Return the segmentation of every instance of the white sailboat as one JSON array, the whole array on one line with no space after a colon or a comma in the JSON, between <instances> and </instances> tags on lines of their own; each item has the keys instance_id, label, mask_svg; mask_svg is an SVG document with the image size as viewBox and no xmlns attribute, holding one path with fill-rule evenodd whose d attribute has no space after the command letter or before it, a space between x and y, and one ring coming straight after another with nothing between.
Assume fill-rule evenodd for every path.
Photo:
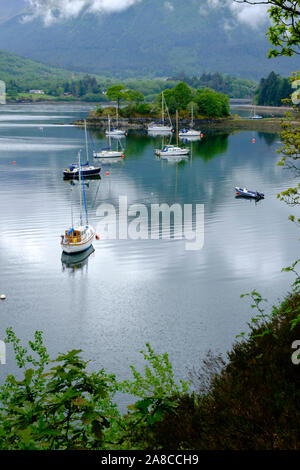
<instances>
[{"instance_id":1,"label":"white sailboat","mask_svg":"<svg viewBox=\"0 0 300 470\"><path fill-rule=\"evenodd\" d=\"M191 112L191 127L187 128L184 128L179 131L179 137L182 138L196 137L200 138L201 134L201 131L200 131L193 129L194 122L193 117L193 107L192 105Z\"/></svg>"},{"instance_id":2,"label":"white sailboat","mask_svg":"<svg viewBox=\"0 0 300 470\"><path fill-rule=\"evenodd\" d=\"M163 134L172 132L173 127L172 123L166 103L164 98L164 94L162 91L162 113L161 122L155 123L151 123L148 127L148 133L150 134L157 135L161 133L163 133ZM165 125L164 105L166 107L169 121L169 125Z\"/></svg>"},{"instance_id":3,"label":"white sailboat","mask_svg":"<svg viewBox=\"0 0 300 470\"><path fill-rule=\"evenodd\" d=\"M178 111L176 111L176 127L177 145L173 145L169 144L164 146L161 150L158 149L155 151L156 155L160 156L162 158L166 158L170 156L175 156L179 157L186 156L189 154L190 150L187 148L178 146Z\"/></svg>"},{"instance_id":4,"label":"white sailboat","mask_svg":"<svg viewBox=\"0 0 300 470\"><path fill-rule=\"evenodd\" d=\"M106 135L108 136L115 137L123 137L128 134L126 130L119 129L119 123L118 110L116 107L116 127L108 127L110 128L106 131Z\"/></svg>"},{"instance_id":5,"label":"white sailboat","mask_svg":"<svg viewBox=\"0 0 300 470\"><path fill-rule=\"evenodd\" d=\"M256 114L256 108L254 104L251 111L251 114L249 118L252 119L262 119L263 117L263 116Z\"/></svg>"},{"instance_id":6,"label":"white sailboat","mask_svg":"<svg viewBox=\"0 0 300 470\"><path fill-rule=\"evenodd\" d=\"M102 159L109 158L117 158L124 157L124 151L123 149L119 150L118 148L119 140L117 140L117 150L113 150L111 144L111 121L109 115L108 117L108 130L107 134L109 138L109 146L105 148L104 148L99 152L95 152L94 150L93 154L94 158L98 158Z\"/></svg>"},{"instance_id":7,"label":"white sailboat","mask_svg":"<svg viewBox=\"0 0 300 470\"><path fill-rule=\"evenodd\" d=\"M85 191L83 180L80 157L80 152L79 150L78 161L79 175L80 207L80 220L78 225L74 225L73 220L73 213L72 202L71 205L71 210L72 220L71 227L65 231L65 234L61 236L61 246L63 252L69 255L86 251L91 247L95 236L95 231L88 221L87 207ZM83 222L83 218L82 211L83 202L84 200L85 218L85 225Z\"/></svg>"}]
</instances>

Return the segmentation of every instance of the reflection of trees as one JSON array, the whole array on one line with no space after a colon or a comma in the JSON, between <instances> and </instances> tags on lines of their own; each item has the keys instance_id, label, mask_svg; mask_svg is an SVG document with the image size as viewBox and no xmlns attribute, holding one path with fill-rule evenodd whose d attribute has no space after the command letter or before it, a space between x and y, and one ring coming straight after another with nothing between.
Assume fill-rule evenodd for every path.
<instances>
[{"instance_id":1,"label":"reflection of trees","mask_svg":"<svg viewBox=\"0 0 300 470\"><path fill-rule=\"evenodd\" d=\"M258 132L258 134L259 138L264 140L268 146L270 146L274 143L277 138L278 140L278 138L277 134L264 132Z\"/></svg>"},{"instance_id":2,"label":"reflection of trees","mask_svg":"<svg viewBox=\"0 0 300 470\"><path fill-rule=\"evenodd\" d=\"M222 154L226 152L228 148L228 140L229 134L215 134L211 135L206 135L200 143L200 141L193 145L193 157L200 155L203 160L208 161L212 159L217 155Z\"/></svg>"},{"instance_id":3,"label":"reflection of trees","mask_svg":"<svg viewBox=\"0 0 300 470\"><path fill-rule=\"evenodd\" d=\"M151 145L151 141L148 136L141 132L136 131L136 133L130 135L130 137L124 138L119 138L119 149L121 144L122 148L126 149L126 157L134 156L136 157L141 155L144 153L144 149L148 146ZM103 139L107 143L107 138L104 131L94 130L91 129L90 132L91 139L95 147L102 145L103 147ZM117 139L112 137L111 140L112 147L116 146Z\"/></svg>"},{"instance_id":4,"label":"reflection of trees","mask_svg":"<svg viewBox=\"0 0 300 470\"><path fill-rule=\"evenodd\" d=\"M126 157L137 157L142 155L143 154L146 147L151 145L151 141L148 136L142 133L136 133L131 135L130 134L130 138L126 140Z\"/></svg>"}]
</instances>

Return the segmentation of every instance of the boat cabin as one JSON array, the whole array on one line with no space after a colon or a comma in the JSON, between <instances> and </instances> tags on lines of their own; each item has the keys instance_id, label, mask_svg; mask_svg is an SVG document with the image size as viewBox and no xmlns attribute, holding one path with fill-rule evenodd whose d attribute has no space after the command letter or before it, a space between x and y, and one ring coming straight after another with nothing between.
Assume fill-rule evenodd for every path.
<instances>
[{"instance_id":1,"label":"boat cabin","mask_svg":"<svg viewBox=\"0 0 300 470\"><path fill-rule=\"evenodd\" d=\"M79 230L70 229L65 231L65 240L69 243L76 243L81 242L82 234L83 233Z\"/></svg>"}]
</instances>

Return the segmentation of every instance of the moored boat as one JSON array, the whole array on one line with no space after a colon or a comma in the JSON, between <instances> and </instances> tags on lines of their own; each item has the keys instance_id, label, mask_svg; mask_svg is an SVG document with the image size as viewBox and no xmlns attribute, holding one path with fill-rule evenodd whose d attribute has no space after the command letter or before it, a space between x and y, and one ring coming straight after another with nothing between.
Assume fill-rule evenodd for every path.
<instances>
[{"instance_id":1,"label":"moored boat","mask_svg":"<svg viewBox=\"0 0 300 470\"><path fill-rule=\"evenodd\" d=\"M99 175L101 170L101 167L96 167L92 165L89 165L89 162L86 162L84 166L82 164L81 171L82 176L87 177L92 176ZM65 179L79 178L80 174L79 167L77 164L73 164L68 168L63 170L63 174Z\"/></svg>"},{"instance_id":2,"label":"moored boat","mask_svg":"<svg viewBox=\"0 0 300 470\"><path fill-rule=\"evenodd\" d=\"M78 167L79 177L80 185L79 183L80 205L80 220L78 225L74 225L73 221L73 217L72 202L71 205L71 213L72 219L70 228L66 230L64 235L61 235L61 246L64 253L70 255L83 252L89 249L92 245L95 235L95 231L93 227L89 224L88 219L87 206L84 183L83 178L83 174L80 161L80 151L79 154L79 162ZM85 225L83 222L82 211L82 198L84 202L86 220Z\"/></svg>"},{"instance_id":3,"label":"moored boat","mask_svg":"<svg viewBox=\"0 0 300 470\"><path fill-rule=\"evenodd\" d=\"M168 134L172 132L173 128L172 123L167 106L165 102L164 95L163 91L162 94L162 104L161 117L161 121L152 123L148 126L148 131L149 135L151 135ZM165 125L164 110L164 106L166 106L166 110L168 115L169 123L169 125Z\"/></svg>"},{"instance_id":4,"label":"moored boat","mask_svg":"<svg viewBox=\"0 0 300 470\"><path fill-rule=\"evenodd\" d=\"M174 145L166 145L162 150L158 149L155 151L156 155L161 156L170 156L172 155L177 156L188 155L190 150L186 148L182 148Z\"/></svg>"},{"instance_id":5,"label":"moored boat","mask_svg":"<svg viewBox=\"0 0 300 470\"><path fill-rule=\"evenodd\" d=\"M95 151L93 153L94 158L100 158L102 159L109 158L124 157L124 151L122 148L119 151L119 139L117 139L117 149L115 150L112 149L111 140L111 121L109 116L108 119L108 133L107 133L109 140L109 146L101 149L99 152ZM122 147L121 143L120 142L121 147ZM116 134L115 137L117 136Z\"/></svg>"},{"instance_id":6,"label":"moored boat","mask_svg":"<svg viewBox=\"0 0 300 470\"><path fill-rule=\"evenodd\" d=\"M243 188L235 187L236 195L238 197L243 197L257 199L263 199L264 197L264 193L260 193L262 192L248 190L247 188Z\"/></svg>"}]
</instances>

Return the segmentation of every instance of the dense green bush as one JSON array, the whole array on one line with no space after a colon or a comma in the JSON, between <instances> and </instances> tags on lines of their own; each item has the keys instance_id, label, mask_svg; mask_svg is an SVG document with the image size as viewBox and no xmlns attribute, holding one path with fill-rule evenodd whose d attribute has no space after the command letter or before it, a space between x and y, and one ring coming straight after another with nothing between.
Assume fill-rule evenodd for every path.
<instances>
[{"instance_id":1,"label":"dense green bush","mask_svg":"<svg viewBox=\"0 0 300 470\"><path fill-rule=\"evenodd\" d=\"M177 405L175 413L166 415L162 422L156 424L151 434L151 448L193 449L217 450L215 449L246 450L300 449L300 365L293 365L291 358L293 352L292 343L296 340L300 340L300 292L288 296L278 308L274 307L271 315L267 316L261 310L258 316L251 321L249 339L236 343L228 354L227 365L219 358L209 357L196 379L197 393L192 396L188 395L173 400ZM254 303L259 299L254 292ZM204 381L210 373L208 384ZM167 431L172 428L172 433Z\"/></svg>"}]
</instances>

